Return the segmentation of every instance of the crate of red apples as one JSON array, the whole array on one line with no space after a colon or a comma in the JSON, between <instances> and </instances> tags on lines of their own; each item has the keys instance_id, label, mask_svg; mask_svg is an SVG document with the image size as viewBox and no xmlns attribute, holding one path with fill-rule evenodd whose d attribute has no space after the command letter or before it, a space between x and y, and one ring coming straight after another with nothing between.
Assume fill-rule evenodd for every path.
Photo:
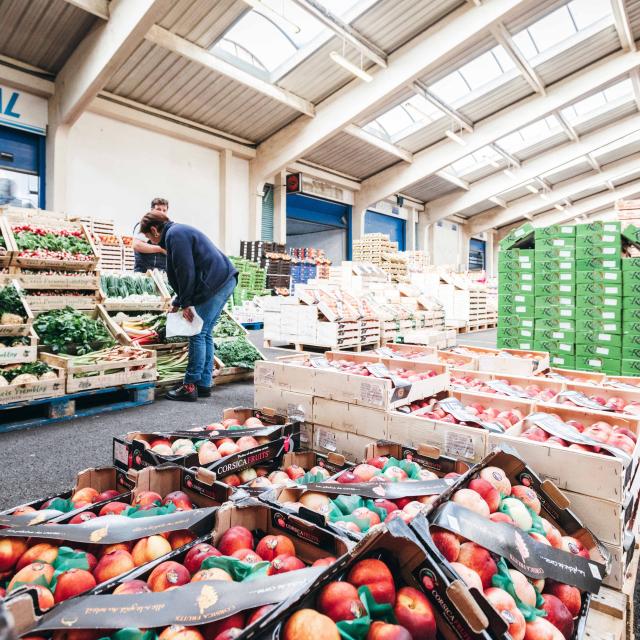
<instances>
[{"instance_id":1,"label":"crate of red apples","mask_svg":"<svg viewBox=\"0 0 640 640\"><path fill-rule=\"evenodd\" d=\"M543 476L553 479L560 488L616 502L621 502L636 470L639 452L637 442L639 423L637 419L613 412L602 412L566 406L548 406L540 404L535 411L503 433L489 435L489 447L508 445L512 447Z\"/></svg>"},{"instance_id":2,"label":"crate of red apples","mask_svg":"<svg viewBox=\"0 0 640 640\"><path fill-rule=\"evenodd\" d=\"M457 354L472 357L476 360L477 370L507 375L522 376L531 376L549 369L549 354L545 352L510 349L504 349L500 350L480 347L458 346L450 350Z\"/></svg>"},{"instance_id":3,"label":"crate of red apples","mask_svg":"<svg viewBox=\"0 0 640 640\"><path fill-rule=\"evenodd\" d=\"M503 396L517 399L532 400L539 402L552 402L556 396L564 390L566 386L563 382L532 377L504 376L486 372L455 371L451 369L451 385L453 389L470 391L475 393L479 393Z\"/></svg>"},{"instance_id":4,"label":"crate of red apples","mask_svg":"<svg viewBox=\"0 0 640 640\"><path fill-rule=\"evenodd\" d=\"M327 479L314 478L302 485L281 487L260 494L260 500L291 513L295 513L319 526L357 540L376 526L398 517L408 522L438 495L447 489L469 467L465 463L441 456L427 448L415 449L395 443L381 441L367 446L363 463L355 465Z\"/></svg>"},{"instance_id":5,"label":"crate of red apples","mask_svg":"<svg viewBox=\"0 0 640 640\"><path fill-rule=\"evenodd\" d=\"M21 614L19 626L37 635L55 632L55 638L75 637L82 630L89 630L86 637L109 637L118 629L154 629L161 640L225 640L238 637L244 629L248 630L279 603L303 589L338 558L347 553L352 545L340 538L298 518L256 503L241 505L226 505L218 510L210 532L184 546L135 569L122 578L115 579L93 590L92 594L65 602L44 615L35 607L13 605L13 610Z\"/></svg>"},{"instance_id":6,"label":"crate of red apples","mask_svg":"<svg viewBox=\"0 0 640 640\"><path fill-rule=\"evenodd\" d=\"M610 412L640 419L640 389L632 390L602 386L595 388L589 384L567 383L565 391L560 392L553 400L544 400L543 402L593 410Z\"/></svg>"}]
</instances>

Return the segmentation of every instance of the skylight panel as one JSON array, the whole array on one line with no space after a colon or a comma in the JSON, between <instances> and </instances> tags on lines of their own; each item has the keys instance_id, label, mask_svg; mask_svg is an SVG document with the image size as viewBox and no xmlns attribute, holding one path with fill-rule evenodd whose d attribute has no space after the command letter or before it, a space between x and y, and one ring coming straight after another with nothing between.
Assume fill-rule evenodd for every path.
<instances>
[{"instance_id":1,"label":"skylight panel","mask_svg":"<svg viewBox=\"0 0 640 640\"><path fill-rule=\"evenodd\" d=\"M616 103L633 98L633 89L630 79L626 79L611 86L604 90L591 95L573 104L562 110L563 116L572 124L578 121L587 119L591 116L598 112L606 111L615 107Z\"/></svg>"},{"instance_id":2,"label":"skylight panel","mask_svg":"<svg viewBox=\"0 0 640 640\"><path fill-rule=\"evenodd\" d=\"M462 176L490 165L497 169L501 167L504 160L499 154L490 147L487 146L480 149L451 164L449 168L458 176Z\"/></svg>"},{"instance_id":3,"label":"skylight panel","mask_svg":"<svg viewBox=\"0 0 640 640\"><path fill-rule=\"evenodd\" d=\"M576 26L579 31L583 30L597 22L611 15L611 4L609 0L573 0L568 6Z\"/></svg>"},{"instance_id":4,"label":"skylight panel","mask_svg":"<svg viewBox=\"0 0 640 640\"><path fill-rule=\"evenodd\" d=\"M456 103L470 92L471 88L459 71L456 71L452 73L431 85L430 88L440 99L449 104Z\"/></svg>"},{"instance_id":5,"label":"skylight panel","mask_svg":"<svg viewBox=\"0 0 640 640\"><path fill-rule=\"evenodd\" d=\"M559 44L564 40L575 34L577 30L567 7L564 6L548 15L543 18L529 27L529 32L538 51L543 52Z\"/></svg>"},{"instance_id":6,"label":"skylight panel","mask_svg":"<svg viewBox=\"0 0 640 640\"><path fill-rule=\"evenodd\" d=\"M498 146L509 152L515 152L531 145L549 138L561 130L560 124L554 116L548 116L504 137L497 141Z\"/></svg>"}]
</instances>

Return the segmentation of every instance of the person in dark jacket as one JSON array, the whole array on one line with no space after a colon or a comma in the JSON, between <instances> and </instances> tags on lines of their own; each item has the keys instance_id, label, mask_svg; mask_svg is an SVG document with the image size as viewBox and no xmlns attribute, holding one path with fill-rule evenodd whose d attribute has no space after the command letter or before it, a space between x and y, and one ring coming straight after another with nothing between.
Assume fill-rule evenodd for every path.
<instances>
[{"instance_id":1,"label":"person in dark jacket","mask_svg":"<svg viewBox=\"0 0 640 640\"><path fill-rule=\"evenodd\" d=\"M166 251L162 248L147 241L142 233L137 231L140 223L136 223L133 231L134 235L133 244L135 262L134 267L134 272L145 273L151 269L157 269L162 271L166 271ZM156 197L151 201L151 211L158 211L162 213L168 214L169 204L167 199Z\"/></svg>"},{"instance_id":2,"label":"person in dark jacket","mask_svg":"<svg viewBox=\"0 0 640 640\"><path fill-rule=\"evenodd\" d=\"M165 249L167 253L167 274L169 282L176 294L172 302L172 311L181 310L185 319L192 321L194 317L194 309L204 322L200 333L189 338L189 361L183 383L166 394L169 399L183 401L196 401L198 397L210 397L213 382L214 346L212 330L237 283L238 272L225 254L217 248L205 234L193 227L171 221L165 213L151 210L140 221L140 229L151 243Z\"/></svg>"}]
</instances>

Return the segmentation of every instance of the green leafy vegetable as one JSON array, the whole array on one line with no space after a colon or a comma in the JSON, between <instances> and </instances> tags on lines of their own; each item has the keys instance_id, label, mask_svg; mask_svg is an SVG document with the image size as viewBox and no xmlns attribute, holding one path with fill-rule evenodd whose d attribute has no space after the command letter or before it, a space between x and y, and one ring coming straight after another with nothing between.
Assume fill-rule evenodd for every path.
<instances>
[{"instance_id":1,"label":"green leafy vegetable","mask_svg":"<svg viewBox=\"0 0 640 640\"><path fill-rule=\"evenodd\" d=\"M215 338L242 336L245 334L241 327L229 316L227 312L223 312L215 326L213 332Z\"/></svg>"},{"instance_id":2,"label":"green leafy vegetable","mask_svg":"<svg viewBox=\"0 0 640 640\"><path fill-rule=\"evenodd\" d=\"M64 308L41 314L34 323L35 330L39 337L41 344L54 353L70 355L81 355L115 345L115 341L102 321L88 316L68 306Z\"/></svg>"},{"instance_id":3,"label":"green leafy vegetable","mask_svg":"<svg viewBox=\"0 0 640 640\"><path fill-rule=\"evenodd\" d=\"M216 343L216 356L228 367L240 367L248 369L254 369L255 362L263 359L258 350L244 337L240 337L235 340Z\"/></svg>"},{"instance_id":4,"label":"green leafy vegetable","mask_svg":"<svg viewBox=\"0 0 640 640\"><path fill-rule=\"evenodd\" d=\"M26 318L26 312L20 294L12 284L0 289L0 315L4 313L14 314L23 318Z\"/></svg>"},{"instance_id":5,"label":"green leafy vegetable","mask_svg":"<svg viewBox=\"0 0 640 640\"><path fill-rule=\"evenodd\" d=\"M44 362L38 361L35 362L23 364L19 366L12 366L0 370L0 374L9 382L10 382L19 375L28 374L38 377L48 372L54 370Z\"/></svg>"}]
</instances>

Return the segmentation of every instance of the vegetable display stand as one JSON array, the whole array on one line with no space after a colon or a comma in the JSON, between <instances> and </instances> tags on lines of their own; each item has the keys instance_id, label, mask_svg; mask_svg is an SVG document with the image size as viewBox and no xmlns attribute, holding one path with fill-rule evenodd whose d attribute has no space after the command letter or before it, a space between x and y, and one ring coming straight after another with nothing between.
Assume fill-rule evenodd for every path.
<instances>
[{"instance_id":1,"label":"vegetable display stand","mask_svg":"<svg viewBox=\"0 0 640 640\"><path fill-rule=\"evenodd\" d=\"M105 273L101 275L101 285L100 292L103 306L109 311L162 311L167 309L169 305L169 300L168 296L159 285L158 281L153 272L149 271L145 274L135 273Z\"/></svg>"},{"instance_id":2,"label":"vegetable display stand","mask_svg":"<svg viewBox=\"0 0 640 640\"><path fill-rule=\"evenodd\" d=\"M37 350L38 338L31 326L29 333L25 336L0 338L0 365L15 364L33 362L37 359Z\"/></svg>"},{"instance_id":3,"label":"vegetable display stand","mask_svg":"<svg viewBox=\"0 0 640 640\"><path fill-rule=\"evenodd\" d=\"M94 237L96 242L96 247L100 257L99 267L101 271L122 271L123 267L123 253L122 242L120 238L114 234L94 233Z\"/></svg>"},{"instance_id":4,"label":"vegetable display stand","mask_svg":"<svg viewBox=\"0 0 640 640\"><path fill-rule=\"evenodd\" d=\"M11 247L12 253L11 265L25 269L52 269L77 271L95 271L99 258L91 236L84 225L76 223L35 214L28 216L9 210L4 220L6 226L7 240Z\"/></svg>"},{"instance_id":5,"label":"vegetable display stand","mask_svg":"<svg viewBox=\"0 0 640 640\"><path fill-rule=\"evenodd\" d=\"M118 347L110 352L99 352L82 357L64 356L47 353L40 353L41 359L48 364L64 369L66 373L66 393L117 386L139 382L152 382L157 378L156 355L153 350L139 349L134 350L130 347ZM122 358L112 356L112 354L122 354ZM93 362L84 363L93 356ZM128 355L124 350L129 350Z\"/></svg>"},{"instance_id":6,"label":"vegetable display stand","mask_svg":"<svg viewBox=\"0 0 640 640\"><path fill-rule=\"evenodd\" d=\"M13 249L9 239L10 234L7 230L6 223L3 218L0 218L0 268L4 268L9 267L11 261Z\"/></svg>"},{"instance_id":7,"label":"vegetable display stand","mask_svg":"<svg viewBox=\"0 0 640 640\"><path fill-rule=\"evenodd\" d=\"M135 254L133 248L133 236L122 236L123 252L123 269L126 271L133 271L135 264Z\"/></svg>"},{"instance_id":8,"label":"vegetable display stand","mask_svg":"<svg viewBox=\"0 0 640 640\"><path fill-rule=\"evenodd\" d=\"M60 368L52 367L51 376L38 378L34 376L30 376L35 380L15 384L20 379L19 375L13 382L0 387L0 405L5 405L36 400L44 398L50 398L62 396L65 392L65 371ZM4 374L1 368L0 370L0 375Z\"/></svg>"},{"instance_id":9,"label":"vegetable display stand","mask_svg":"<svg viewBox=\"0 0 640 640\"><path fill-rule=\"evenodd\" d=\"M5 287L0 288L0 337L9 336L24 336L30 333L34 317L31 309L18 283L14 280Z\"/></svg>"},{"instance_id":10,"label":"vegetable display stand","mask_svg":"<svg viewBox=\"0 0 640 640\"><path fill-rule=\"evenodd\" d=\"M57 397L24 400L0 406L0 433L29 428L45 426L78 417L86 417L112 411L117 411L153 403L155 396L155 383L146 382L64 394Z\"/></svg>"},{"instance_id":11,"label":"vegetable display stand","mask_svg":"<svg viewBox=\"0 0 640 640\"><path fill-rule=\"evenodd\" d=\"M86 290L98 292L100 284L98 272L88 271L69 271L51 270L47 271L39 270L27 270L11 267L9 277L18 281L23 289L27 290Z\"/></svg>"}]
</instances>

